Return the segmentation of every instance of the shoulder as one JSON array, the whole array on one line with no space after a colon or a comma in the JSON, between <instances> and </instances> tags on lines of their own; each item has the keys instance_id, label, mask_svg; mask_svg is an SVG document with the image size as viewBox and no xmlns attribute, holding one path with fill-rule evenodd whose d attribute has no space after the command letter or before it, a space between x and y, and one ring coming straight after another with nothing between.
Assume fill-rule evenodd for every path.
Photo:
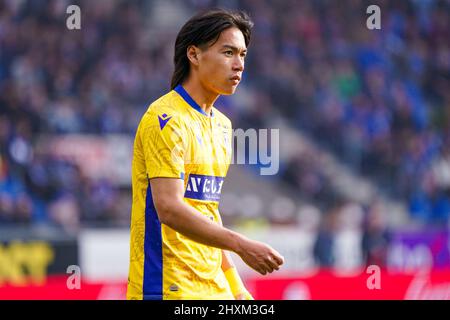
<instances>
[{"instance_id":1,"label":"shoulder","mask_svg":"<svg viewBox=\"0 0 450 320\"><path fill-rule=\"evenodd\" d=\"M168 93L162 96L150 104L146 112L143 116L141 120L141 126L147 127L150 126L154 126L163 124L168 121L172 122L180 123L183 116L184 109L180 105L179 96L173 90Z\"/></svg>"}]
</instances>

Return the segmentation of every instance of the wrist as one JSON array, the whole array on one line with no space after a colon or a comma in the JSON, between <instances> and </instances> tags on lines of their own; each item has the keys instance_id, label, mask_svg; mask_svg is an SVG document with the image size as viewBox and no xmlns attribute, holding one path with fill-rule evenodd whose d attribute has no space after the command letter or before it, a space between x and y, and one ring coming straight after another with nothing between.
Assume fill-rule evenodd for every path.
<instances>
[{"instance_id":1,"label":"wrist","mask_svg":"<svg viewBox=\"0 0 450 320\"><path fill-rule=\"evenodd\" d=\"M244 241L245 241L243 236L238 233L231 231L232 233L232 241L230 241L230 251L232 251L238 255L241 256L241 254L243 251L243 245Z\"/></svg>"}]
</instances>

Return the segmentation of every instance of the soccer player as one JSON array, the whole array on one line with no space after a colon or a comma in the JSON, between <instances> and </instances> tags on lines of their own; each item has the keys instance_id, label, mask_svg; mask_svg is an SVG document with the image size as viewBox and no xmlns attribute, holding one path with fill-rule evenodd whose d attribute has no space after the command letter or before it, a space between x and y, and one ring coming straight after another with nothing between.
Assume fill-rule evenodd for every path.
<instances>
[{"instance_id":1,"label":"soccer player","mask_svg":"<svg viewBox=\"0 0 450 320\"><path fill-rule=\"evenodd\" d=\"M253 23L245 13L217 9L192 17L181 29L176 39L174 60L175 68L171 84L171 91L152 103L141 120L135 137L132 170L132 189L133 193L130 246L130 264L127 294L127 299L253 299L243 284L227 252L232 251L239 255L247 265L263 275L278 270L283 262L283 257L268 245L248 238L223 226L218 209L221 190L231 159L231 145L232 129L230 120L213 106L219 95L229 95L234 93L241 79Z\"/></svg>"}]
</instances>

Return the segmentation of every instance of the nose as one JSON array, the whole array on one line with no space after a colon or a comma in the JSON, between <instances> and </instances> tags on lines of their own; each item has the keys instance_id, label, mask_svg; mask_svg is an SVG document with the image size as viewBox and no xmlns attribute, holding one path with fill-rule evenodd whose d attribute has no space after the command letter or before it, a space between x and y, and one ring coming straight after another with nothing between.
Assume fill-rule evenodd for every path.
<instances>
[{"instance_id":1,"label":"nose","mask_svg":"<svg viewBox=\"0 0 450 320\"><path fill-rule=\"evenodd\" d=\"M242 72L244 69L244 59L242 57L238 56L237 55L233 62L233 71L238 71Z\"/></svg>"}]
</instances>

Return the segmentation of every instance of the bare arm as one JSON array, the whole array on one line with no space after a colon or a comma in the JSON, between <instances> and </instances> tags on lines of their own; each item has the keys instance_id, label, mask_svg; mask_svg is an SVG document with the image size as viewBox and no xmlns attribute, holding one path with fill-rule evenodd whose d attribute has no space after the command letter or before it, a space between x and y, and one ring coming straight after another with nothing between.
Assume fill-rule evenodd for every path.
<instances>
[{"instance_id":1,"label":"bare arm","mask_svg":"<svg viewBox=\"0 0 450 320\"><path fill-rule=\"evenodd\" d=\"M228 250L239 251L241 236L235 232L224 228L209 219L187 204L182 200L184 195L184 187L182 179L162 178L150 179L151 184L152 194L156 210L161 223L165 224L185 236L195 241L206 245Z\"/></svg>"},{"instance_id":2,"label":"bare arm","mask_svg":"<svg viewBox=\"0 0 450 320\"><path fill-rule=\"evenodd\" d=\"M160 222L170 227L176 231L193 240L202 244L219 248L235 252L252 268L262 274L266 274L278 269L283 262L283 258L279 253L269 246L263 243L251 240L238 233L223 227L218 224L213 222L183 201L184 193L184 185L182 179L164 178L155 178L150 180L153 198L155 206Z\"/></svg>"}]
</instances>

